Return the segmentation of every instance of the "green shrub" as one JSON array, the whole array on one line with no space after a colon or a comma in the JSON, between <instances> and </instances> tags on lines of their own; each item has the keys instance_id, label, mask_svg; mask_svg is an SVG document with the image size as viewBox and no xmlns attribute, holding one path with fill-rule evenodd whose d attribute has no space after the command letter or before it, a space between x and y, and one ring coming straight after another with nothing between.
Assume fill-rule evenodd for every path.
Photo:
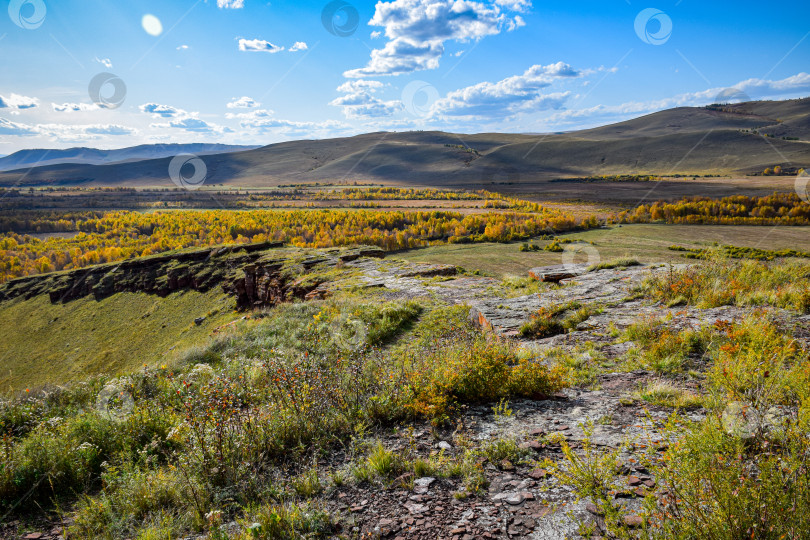
<instances>
[{"instance_id":1,"label":"green shrub","mask_svg":"<svg viewBox=\"0 0 810 540\"><path fill-rule=\"evenodd\" d=\"M548 337L562 333L567 329L573 328L580 322L589 316L588 310L573 316L573 318L564 321L560 316L566 312L580 310L583 306L578 302L572 301L562 304L542 307L535 313L531 316L530 320L521 327L520 334L523 337L538 339Z\"/></svg>"},{"instance_id":2,"label":"green shrub","mask_svg":"<svg viewBox=\"0 0 810 540\"><path fill-rule=\"evenodd\" d=\"M590 272L605 269L624 268L642 265L636 258L627 256L629 257L621 257L589 266L586 271Z\"/></svg>"},{"instance_id":3,"label":"green shrub","mask_svg":"<svg viewBox=\"0 0 810 540\"><path fill-rule=\"evenodd\" d=\"M121 468L109 467L102 473L103 488L100 494L93 497L83 497L79 502L73 523L68 531L71 538L118 538L132 536L141 528L140 536L147 537L168 532L176 535L191 524L184 512L190 508L189 498L191 494L183 488L184 482L178 473L165 469L139 470L131 463Z\"/></svg>"},{"instance_id":4,"label":"green shrub","mask_svg":"<svg viewBox=\"0 0 810 540\"><path fill-rule=\"evenodd\" d=\"M507 388L508 395L536 399L546 398L565 386L567 379L565 371L557 367L549 368L536 359L521 358L516 365L511 368Z\"/></svg>"},{"instance_id":5,"label":"green shrub","mask_svg":"<svg viewBox=\"0 0 810 540\"><path fill-rule=\"evenodd\" d=\"M709 372L708 380L717 399L721 402L742 401L755 409L763 411L775 404L798 404L807 392L804 382L807 371L807 353L801 350L793 338L783 333L770 321L759 317L753 320L749 319L740 324L724 324L724 343L718 347L716 362Z\"/></svg>"},{"instance_id":6,"label":"green shrub","mask_svg":"<svg viewBox=\"0 0 810 540\"><path fill-rule=\"evenodd\" d=\"M494 338L479 335L464 341L455 341L421 353L413 362L409 385L413 395L407 406L414 412L440 422L445 420L456 403L485 403L518 396L535 398L548 396L561 388L565 383L562 370L549 368L533 359L520 358L513 344Z\"/></svg>"},{"instance_id":7,"label":"green shrub","mask_svg":"<svg viewBox=\"0 0 810 540\"><path fill-rule=\"evenodd\" d=\"M398 458L393 452L388 450L379 441L374 447L367 458L367 466L376 474L382 477L386 477L392 474L398 470Z\"/></svg>"},{"instance_id":8,"label":"green shrub","mask_svg":"<svg viewBox=\"0 0 810 540\"><path fill-rule=\"evenodd\" d=\"M316 469L313 468L302 475L294 479L291 483L292 487L298 496L306 498L311 498L319 494L323 491L323 487Z\"/></svg>"},{"instance_id":9,"label":"green shrub","mask_svg":"<svg viewBox=\"0 0 810 540\"><path fill-rule=\"evenodd\" d=\"M5 434L11 437L19 437L26 434L36 427L46 416L48 411L44 400L28 398L24 398L19 400L0 401L0 433Z\"/></svg>"},{"instance_id":10,"label":"green shrub","mask_svg":"<svg viewBox=\"0 0 810 540\"><path fill-rule=\"evenodd\" d=\"M712 413L700 424L686 424L673 420L667 427L667 437L677 442L669 448L664 463L655 463L654 473L667 488L664 498L648 500L649 516L658 537L679 539L696 538L804 538L810 536L810 443L807 437L808 356L790 336L784 334L769 321L756 314L740 324L720 324L723 340L716 348L716 359L707 379L712 400ZM771 415L775 405L786 405L786 415ZM740 422L753 427L741 429Z\"/></svg>"},{"instance_id":11,"label":"green shrub","mask_svg":"<svg viewBox=\"0 0 810 540\"><path fill-rule=\"evenodd\" d=\"M505 460L516 464L526 453L520 449L517 442L511 439L496 438L498 439L488 440L483 443L481 449L481 453L493 464L498 465Z\"/></svg>"},{"instance_id":12,"label":"green shrub","mask_svg":"<svg viewBox=\"0 0 810 540\"><path fill-rule=\"evenodd\" d=\"M329 538L336 530L336 522L327 511L312 504L289 504L270 504L257 507L247 512L247 518L243 521L247 529L241 536L241 540L299 540L303 538Z\"/></svg>"},{"instance_id":13,"label":"green shrub","mask_svg":"<svg viewBox=\"0 0 810 540\"><path fill-rule=\"evenodd\" d=\"M626 339L633 341L639 348L639 360L643 366L659 373L677 373L682 372L705 357L716 331L710 327L704 327L698 330L690 328L678 331L669 328L665 320L657 319L643 319L627 327L625 334Z\"/></svg>"},{"instance_id":14,"label":"green shrub","mask_svg":"<svg viewBox=\"0 0 810 540\"><path fill-rule=\"evenodd\" d=\"M563 454L563 461L556 462L546 459L542 465L561 483L573 488L578 499L589 499L596 508L597 513L604 518L604 524L611 538L632 538L622 520L623 509L616 500L615 494L623 489L618 477L620 464L619 456L622 451L621 447L609 450L599 448L591 442L593 424L584 426L585 436L581 444L581 450L576 452L563 437L558 441ZM587 529L584 523L580 527Z\"/></svg>"},{"instance_id":15,"label":"green shrub","mask_svg":"<svg viewBox=\"0 0 810 540\"><path fill-rule=\"evenodd\" d=\"M654 405L678 408L686 408L697 407L702 404L702 398L695 393L681 388L666 380L656 380L649 383L643 387L637 392L636 396L640 399Z\"/></svg>"},{"instance_id":16,"label":"green shrub","mask_svg":"<svg viewBox=\"0 0 810 540\"><path fill-rule=\"evenodd\" d=\"M15 445L5 447L0 470L0 507L8 507L17 503L28 504L40 500L84 491L98 481L102 463L153 440L165 437L168 427L150 413L141 409L137 409L121 423L107 418L94 411L67 418L41 424Z\"/></svg>"},{"instance_id":17,"label":"green shrub","mask_svg":"<svg viewBox=\"0 0 810 540\"><path fill-rule=\"evenodd\" d=\"M414 475L418 478L429 476L433 476L437 474L437 470L433 463L432 464L429 460L417 459L412 462L412 466L414 473Z\"/></svg>"},{"instance_id":18,"label":"green shrub","mask_svg":"<svg viewBox=\"0 0 810 540\"><path fill-rule=\"evenodd\" d=\"M668 449L666 465L654 470L659 481L667 486L667 494L658 502L650 505L649 515L656 538L679 539L704 538L752 538L763 539L810 538L810 459L810 445L805 434L791 427L766 447L752 448L748 441L727 434L718 416L710 416L704 423L679 434L680 442Z\"/></svg>"},{"instance_id":19,"label":"green shrub","mask_svg":"<svg viewBox=\"0 0 810 540\"><path fill-rule=\"evenodd\" d=\"M528 338L539 339L560 334L568 330L575 330L579 324L583 322L593 315L602 312L602 308L594 304L582 305L576 301L571 301L567 303L540 308L536 313L532 314L529 321L520 328L520 336Z\"/></svg>"}]
</instances>

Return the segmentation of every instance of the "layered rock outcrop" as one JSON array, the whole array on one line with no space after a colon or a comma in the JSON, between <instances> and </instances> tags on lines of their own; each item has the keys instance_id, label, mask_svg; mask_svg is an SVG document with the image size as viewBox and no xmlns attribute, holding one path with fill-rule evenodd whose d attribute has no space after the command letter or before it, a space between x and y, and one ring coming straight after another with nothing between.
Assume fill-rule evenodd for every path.
<instances>
[{"instance_id":1,"label":"layered rock outcrop","mask_svg":"<svg viewBox=\"0 0 810 540\"><path fill-rule=\"evenodd\" d=\"M332 267L364 257L382 258L386 255L380 248L366 246L326 250L303 250L295 248L285 248L279 243L264 243L185 250L62 272L31 276L10 281L0 286L0 302L20 297L27 299L46 293L52 303L67 302L90 295L99 300L119 292L139 292L164 296L180 290L194 290L204 292L218 286L236 297L237 307L241 309L270 306L282 301L304 297L315 290L323 282L309 273L317 265Z\"/></svg>"}]
</instances>

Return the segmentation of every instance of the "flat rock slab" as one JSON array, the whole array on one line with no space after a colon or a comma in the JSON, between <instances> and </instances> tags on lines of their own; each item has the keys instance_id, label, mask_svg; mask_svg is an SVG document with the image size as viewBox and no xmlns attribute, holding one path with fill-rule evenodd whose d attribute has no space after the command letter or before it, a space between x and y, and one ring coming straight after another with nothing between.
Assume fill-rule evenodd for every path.
<instances>
[{"instance_id":1,"label":"flat rock slab","mask_svg":"<svg viewBox=\"0 0 810 540\"><path fill-rule=\"evenodd\" d=\"M492 278L476 276L457 276L458 269L451 265L435 265L415 263L394 259L381 260L365 258L347 264L361 271L360 279L366 287L374 286L386 289L385 297L390 300L402 300L434 296L452 304L465 304L477 301L488 296L487 289L497 285L498 281ZM429 278L444 277L452 278L445 281L436 281Z\"/></svg>"},{"instance_id":2,"label":"flat rock slab","mask_svg":"<svg viewBox=\"0 0 810 540\"><path fill-rule=\"evenodd\" d=\"M543 307L550 307L576 301L583 305L588 304L597 304L605 309L603 321L612 320L618 325L623 321L625 326L644 313L637 312L642 303L629 301L633 291L646 278L658 272L662 272L663 268L645 267L641 266L617 269L608 269L585 273L585 264L578 267L583 273L573 276L560 278L560 287L535 294L526 295L513 298L487 297L471 303L470 321L479 327L489 329L505 337L517 337L520 327L531 318L533 314ZM560 265L544 268L564 268ZM565 268L577 267L568 264ZM626 309L621 309L627 303Z\"/></svg>"},{"instance_id":3,"label":"flat rock slab","mask_svg":"<svg viewBox=\"0 0 810 540\"><path fill-rule=\"evenodd\" d=\"M583 264L569 264L565 265L558 265L539 267L533 268L529 270L529 276L539 281L556 283L564 279L572 278L584 274L587 270L587 265Z\"/></svg>"}]
</instances>

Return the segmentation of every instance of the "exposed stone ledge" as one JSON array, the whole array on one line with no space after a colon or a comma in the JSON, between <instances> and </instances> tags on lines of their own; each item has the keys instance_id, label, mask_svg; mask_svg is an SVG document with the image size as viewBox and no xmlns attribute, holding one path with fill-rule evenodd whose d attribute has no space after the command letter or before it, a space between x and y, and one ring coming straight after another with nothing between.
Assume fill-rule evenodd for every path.
<instances>
[{"instance_id":1,"label":"exposed stone ledge","mask_svg":"<svg viewBox=\"0 0 810 540\"><path fill-rule=\"evenodd\" d=\"M239 308L273 305L286 299L303 298L321 284L317 279L301 279L316 264L331 266L365 257L382 258L386 255L381 249L371 246L364 246L323 250L306 250L295 248L284 248L281 243L266 242L262 243L186 250L143 257L85 268L26 277L10 281L0 286L0 302L20 297L28 299L41 294L48 294L51 303L66 302L91 295L98 300L120 292L140 292L165 296L176 291L189 289L204 292L218 286L236 297Z\"/></svg>"},{"instance_id":2,"label":"exposed stone ledge","mask_svg":"<svg viewBox=\"0 0 810 540\"><path fill-rule=\"evenodd\" d=\"M583 264L571 264L569 265L557 265L533 268L529 270L529 276L539 281L557 283L562 280L572 278L583 274L587 272L587 265Z\"/></svg>"}]
</instances>

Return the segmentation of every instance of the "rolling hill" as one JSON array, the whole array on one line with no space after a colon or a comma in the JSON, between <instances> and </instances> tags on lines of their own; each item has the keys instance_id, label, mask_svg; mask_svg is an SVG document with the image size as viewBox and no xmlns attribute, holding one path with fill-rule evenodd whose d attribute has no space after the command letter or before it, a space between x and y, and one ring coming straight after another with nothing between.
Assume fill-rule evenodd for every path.
<instances>
[{"instance_id":1,"label":"rolling hill","mask_svg":"<svg viewBox=\"0 0 810 540\"><path fill-rule=\"evenodd\" d=\"M339 181L372 181L386 184L482 188L503 185L543 184L556 178L619 174L750 174L778 164L786 168L810 167L810 98L796 100L746 103L698 108L684 107L667 110L615 124L577 132L541 135L487 133L470 135L439 132L378 132L343 138L284 142L241 152L207 154L207 185L258 187L295 183ZM0 186L173 186L167 173L170 157L161 158L108 164L60 164L0 173Z\"/></svg>"},{"instance_id":2,"label":"rolling hill","mask_svg":"<svg viewBox=\"0 0 810 540\"><path fill-rule=\"evenodd\" d=\"M201 155L235 152L253 149L256 146L246 146L198 143L189 144L162 144L142 145L112 150L106 150L83 147L79 147L67 149L40 149L22 150L7 156L0 156L0 171L18 169L22 167L41 166L70 163L75 164L100 164L169 157L182 153L190 153Z\"/></svg>"}]
</instances>

